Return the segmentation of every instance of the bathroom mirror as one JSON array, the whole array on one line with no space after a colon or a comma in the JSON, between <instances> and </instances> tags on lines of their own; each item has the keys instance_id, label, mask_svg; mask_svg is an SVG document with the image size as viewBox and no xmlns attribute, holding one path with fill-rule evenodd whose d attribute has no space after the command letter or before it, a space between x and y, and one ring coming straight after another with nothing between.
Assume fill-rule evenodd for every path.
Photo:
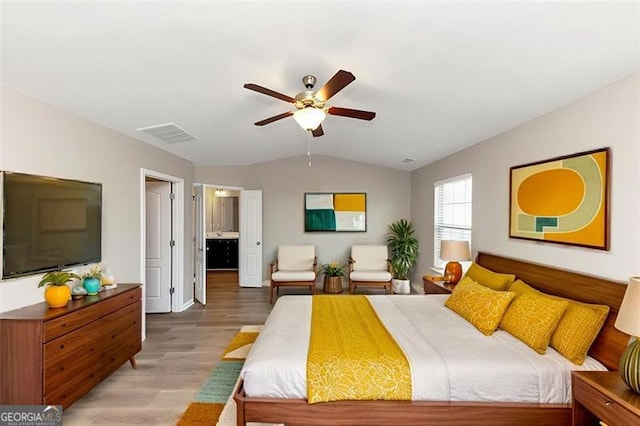
<instances>
[{"instance_id":1,"label":"bathroom mirror","mask_svg":"<svg viewBox=\"0 0 640 426\"><path fill-rule=\"evenodd\" d=\"M213 188L207 188L207 232L238 232L239 228L239 191L226 190Z\"/></svg>"}]
</instances>

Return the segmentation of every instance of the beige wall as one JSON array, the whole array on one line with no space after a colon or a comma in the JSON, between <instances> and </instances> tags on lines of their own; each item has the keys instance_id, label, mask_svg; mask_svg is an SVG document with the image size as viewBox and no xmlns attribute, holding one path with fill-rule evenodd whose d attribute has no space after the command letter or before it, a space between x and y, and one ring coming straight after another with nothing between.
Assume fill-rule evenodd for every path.
<instances>
[{"instance_id":1,"label":"beige wall","mask_svg":"<svg viewBox=\"0 0 640 426\"><path fill-rule=\"evenodd\" d=\"M473 249L526 259L621 280L640 272L640 147L639 126L640 106L640 78L636 75L534 120L412 173L319 155L313 156L313 167L308 168L305 155L243 167L193 167L190 162L11 90L2 90L2 134L0 140L0 169L98 182L103 182L103 262L113 270L120 282L138 282L142 276L140 254L140 168L184 178L186 196L194 182L263 190L264 279L267 280L267 267L280 244L316 244L319 261L346 260L351 244L384 244L388 224L404 217L414 221L420 243L420 258L412 279L417 282L432 264L433 182L471 171L474 180ZM591 249L508 239L508 167L605 146L611 147L611 250L607 252ZM367 192L367 233L303 233L303 193L320 192ZM36 287L39 276L0 281L0 312L42 301L43 290ZM184 205L184 276L183 303L188 303L193 298L191 241L192 229L192 205L187 196Z\"/></svg>"},{"instance_id":2,"label":"beige wall","mask_svg":"<svg viewBox=\"0 0 640 426\"><path fill-rule=\"evenodd\" d=\"M184 275L183 304L193 299L191 242L192 230L192 201L190 196L193 177L192 163L96 124L11 90L2 89L2 135L0 149L0 170L5 170L103 183L102 238L102 262L111 269L119 282L140 282L142 276L140 255L141 247L140 169L144 168L185 179L184 219ZM0 281L0 312L43 301L43 289L36 288L41 275Z\"/></svg>"},{"instance_id":3,"label":"beige wall","mask_svg":"<svg viewBox=\"0 0 640 426\"><path fill-rule=\"evenodd\" d=\"M258 189L263 191L263 279L268 280L268 264L274 259L278 245L295 244L315 244L319 264L334 260L347 261L351 244L384 244L388 224L402 218L409 218L410 210L411 177L409 172L402 171L319 155L312 155L312 167L308 168L306 155L241 167L195 167L194 180L200 183L243 187L247 189ZM367 233L304 233L304 192L367 192Z\"/></svg>"},{"instance_id":4,"label":"beige wall","mask_svg":"<svg viewBox=\"0 0 640 426\"><path fill-rule=\"evenodd\" d=\"M433 265L433 185L436 181L470 172L473 174L473 219L472 248L474 252L483 251L529 260L625 281L632 275L640 273L640 102L640 77L635 75L509 131L418 170L412 173L412 219L417 229L422 251L414 279ZM546 243L508 239L509 167L602 147L611 147L610 201L611 251L604 251Z\"/></svg>"}]
</instances>

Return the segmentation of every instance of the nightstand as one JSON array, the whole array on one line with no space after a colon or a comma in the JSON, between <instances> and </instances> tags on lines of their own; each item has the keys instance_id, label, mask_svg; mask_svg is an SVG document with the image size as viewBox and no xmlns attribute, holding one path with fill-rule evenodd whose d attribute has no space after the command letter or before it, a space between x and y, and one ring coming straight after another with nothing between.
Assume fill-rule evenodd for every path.
<instances>
[{"instance_id":1,"label":"nightstand","mask_svg":"<svg viewBox=\"0 0 640 426\"><path fill-rule=\"evenodd\" d=\"M425 294L450 294L455 287L455 284L445 283L442 279L442 277L436 276L430 276L424 275L423 280L424 290Z\"/></svg>"},{"instance_id":2,"label":"nightstand","mask_svg":"<svg viewBox=\"0 0 640 426\"><path fill-rule=\"evenodd\" d=\"M640 395L632 391L623 381L618 372L590 371L573 371L572 379L573 409L572 407L573 426L588 425L598 425L600 420L610 426L624 425L628 426L640 425Z\"/></svg>"}]
</instances>

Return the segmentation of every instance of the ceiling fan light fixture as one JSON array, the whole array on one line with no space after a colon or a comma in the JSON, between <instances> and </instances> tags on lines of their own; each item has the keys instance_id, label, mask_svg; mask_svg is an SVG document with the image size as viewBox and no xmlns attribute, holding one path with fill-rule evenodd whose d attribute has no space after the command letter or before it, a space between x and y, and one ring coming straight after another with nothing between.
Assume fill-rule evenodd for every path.
<instances>
[{"instance_id":1,"label":"ceiling fan light fixture","mask_svg":"<svg viewBox=\"0 0 640 426\"><path fill-rule=\"evenodd\" d=\"M324 110L316 108L312 106L309 106L304 108L297 110L293 115L294 120L306 131L312 131L318 128L327 115Z\"/></svg>"}]
</instances>

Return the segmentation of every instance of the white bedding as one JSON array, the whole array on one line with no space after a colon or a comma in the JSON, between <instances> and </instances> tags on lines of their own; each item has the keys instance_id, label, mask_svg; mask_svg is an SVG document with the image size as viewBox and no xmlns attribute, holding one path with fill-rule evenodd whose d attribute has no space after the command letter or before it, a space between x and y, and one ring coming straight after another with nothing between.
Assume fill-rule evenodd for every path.
<instances>
[{"instance_id":1,"label":"white bedding","mask_svg":"<svg viewBox=\"0 0 640 426\"><path fill-rule=\"evenodd\" d=\"M412 369L413 400L538 402L543 403L569 403L571 399L571 370L607 370L601 363L589 356L582 366L575 365L549 347L545 355L540 355L506 332L498 330L491 336L484 336L465 320L443 305L448 295L412 296L367 296L379 317L406 355ZM285 296L279 298L246 360L241 375L247 397L306 398L306 364L310 334L311 296Z\"/></svg>"}]
</instances>

